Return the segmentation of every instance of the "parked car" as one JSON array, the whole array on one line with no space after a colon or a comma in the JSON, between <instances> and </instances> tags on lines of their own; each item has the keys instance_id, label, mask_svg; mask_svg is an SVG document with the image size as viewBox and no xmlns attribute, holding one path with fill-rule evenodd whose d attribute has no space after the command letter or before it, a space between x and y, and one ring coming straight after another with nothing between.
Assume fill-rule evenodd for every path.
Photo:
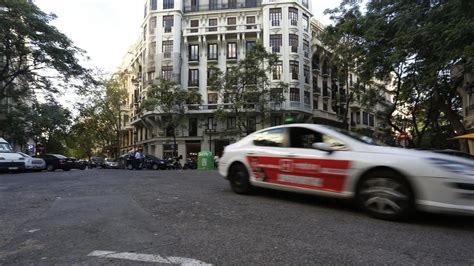
<instances>
[{"instance_id":1,"label":"parked car","mask_svg":"<svg viewBox=\"0 0 474 266\"><path fill-rule=\"evenodd\" d=\"M49 171L54 171L57 169L61 169L65 171L68 171L74 168L75 168L75 160L71 158L69 158L63 155L57 154L45 154L47 155L43 155L37 156L37 158L41 158L45 160L46 164L46 169Z\"/></svg>"},{"instance_id":2,"label":"parked car","mask_svg":"<svg viewBox=\"0 0 474 266\"><path fill-rule=\"evenodd\" d=\"M21 155L18 153L14 152L8 142L2 138L0 138L0 171L21 171L25 169L25 158Z\"/></svg>"},{"instance_id":3,"label":"parked car","mask_svg":"<svg viewBox=\"0 0 474 266\"><path fill-rule=\"evenodd\" d=\"M35 158L27 154L20 152L18 153L25 158L25 170L29 170L36 171L38 172L46 169L46 163L44 159L40 158Z\"/></svg>"},{"instance_id":4,"label":"parked car","mask_svg":"<svg viewBox=\"0 0 474 266\"><path fill-rule=\"evenodd\" d=\"M145 155L144 158L144 164L147 169L151 169L156 170L160 169L161 170L165 170L167 167L167 163L163 160L151 155Z\"/></svg>"},{"instance_id":5,"label":"parked car","mask_svg":"<svg viewBox=\"0 0 474 266\"><path fill-rule=\"evenodd\" d=\"M77 160L77 159L73 157L69 157L74 161L74 167L72 168L76 169L85 170L87 168L88 162L85 160Z\"/></svg>"},{"instance_id":6,"label":"parked car","mask_svg":"<svg viewBox=\"0 0 474 266\"><path fill-rule=\"evenodd\" d=\"M132 153L128 153L121 156L120 155L119 162L119 168L124 168L130 170L131 170L134 168L133 163L133 155Z\"/></svg>"},{"instance_id":7,"label":"parked car","mask_svg":"<svg viewBox=\"0 0 474 266\"><path fill-rule=\"evenodd\" d=\"M104 168L109 169L118 169L119 167L119 162L117 160L113 159L106 159L104 164Z\"/></svg>"},{"instance_id":8,"label":"parked car","mask_svg":"<svg viewBox=\"0 0 474 266\"><path fill-rule=\"evenodd\" d=\"M104 168L105 166L105 159L102 157L91 157L89 164L89 168Z\"/></svg>"}]
</instances>

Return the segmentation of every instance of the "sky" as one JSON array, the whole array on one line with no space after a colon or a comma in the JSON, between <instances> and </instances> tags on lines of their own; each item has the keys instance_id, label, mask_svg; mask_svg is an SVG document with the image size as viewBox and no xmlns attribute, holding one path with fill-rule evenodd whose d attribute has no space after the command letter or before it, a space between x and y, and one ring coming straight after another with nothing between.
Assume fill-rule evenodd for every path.
<instances>
[{"instance_id":1,"label":"sky","mask_svg":"<svg viewBox=\"0 0 474 266\"><path fill-rule=\"evenodd\" d=\"M34 2L44 11L48 13L52 12L56 14L58 18L51 23L68 36L73 41L75 45L87 51L90 61L86 64L91 67L97 67L108 72L112 73L119 67L123 57L126 53L128 49L139 37L141 33L141 25L143 17L143 8L144 0L35 0ZM329 24L329 18L324 16L323 13L326 8L332 8L338 6L340 0L311 0L313 7L313 15L324 24Z\"/></svg>"}]
</instances>

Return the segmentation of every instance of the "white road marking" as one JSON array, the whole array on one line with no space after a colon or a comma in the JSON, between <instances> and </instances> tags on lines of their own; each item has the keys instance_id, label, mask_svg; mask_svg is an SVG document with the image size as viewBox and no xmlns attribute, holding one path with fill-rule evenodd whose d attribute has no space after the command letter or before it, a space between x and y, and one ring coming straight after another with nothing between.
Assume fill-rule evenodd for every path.
<instances>
[{"instance_id":1,"label":"white road marking","mask_svg":"<svg viewBox=\"0 0 474 266\"><path fill-rule=\"evenodd\" d=\"M152 262L169 264L192 265L211 265L213 264L206 263L195 259L178 257L163 257L159 255L134 253L124 252L106 251L100 250L96 250L91 252L86 256L91 256L105 258L111 258L128 260L146 262Z\"/></svg>"},{"instance_id":2,"label":"white road marking","mask_svg":"<svg viewBox=\"0 0 474 266\"><path fill-rule=\"evenodd\" d=\"M41 229L33 229L28 231L29 233L33 233L38 231Z\"/></svg>"}]
</instances>

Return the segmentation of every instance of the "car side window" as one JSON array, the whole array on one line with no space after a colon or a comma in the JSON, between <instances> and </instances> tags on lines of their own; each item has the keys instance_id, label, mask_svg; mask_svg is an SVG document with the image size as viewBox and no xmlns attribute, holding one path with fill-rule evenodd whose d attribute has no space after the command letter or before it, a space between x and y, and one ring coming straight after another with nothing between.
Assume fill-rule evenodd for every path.
<instances>
[{"instance_id":1,"label":"car side window","mask_svg":"<svg viewBox=\"0 0 474 266\"><path fill-rule=\"evenodd\" d=\"M272 129L261 132L256 134L253 141L254 145L258 146L277 147L283 147L284 145L285 128L278 128L276 129Z\"/></svg>"},{"instance_id":2,"label":"car side window","mask_svg":"<svg viewBox=\"0 0 474 266\"><path fill-rule=\"evenodd\" d=\"M306 128L298 127L291 127L290 130L290 146L293 148L312 148L312 143L322 142L322 135L319 133L315 131Z\"/></svg>"}]
</instances>

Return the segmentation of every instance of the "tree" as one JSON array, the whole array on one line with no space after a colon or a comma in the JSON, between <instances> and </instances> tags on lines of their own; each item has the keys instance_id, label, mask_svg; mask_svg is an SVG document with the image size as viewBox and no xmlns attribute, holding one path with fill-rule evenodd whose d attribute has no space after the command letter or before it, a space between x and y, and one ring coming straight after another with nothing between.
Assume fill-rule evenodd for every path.
<instances>
[{"instance_id":1,"label":"tree","mask_svg":"<svg viewBox=\"0 0 474 266\"><path fill-rule=\"evenodd\" d=\"M397 131L403 131L392 117L401 106L408 106L412 123L412 133L419 139L415 145L421 144L424 134L429 131L441 129L438 118L443 117L448 121L451 129L451 135L464 133L465 129L462 122L459 95L454 84L456 80L451 74L454 68L462 66L463 74L472 72L472 60L474 53L474 38L472 14L474 7L474 2L465 0L407 1L390 0L386 1L368 0L365 13L360 12L360 1L355 0L343 0L339 8L328 11L335 22L335 27L347 34L356 36L362 49L364 59L359 66L360 70L364 77L375 76L381 79L390 77L394 79L394 104L391 111L387 115L387 121ZM463 144L463 151L468 148Z\"/></svg>"},{"instance_id":2,"label":"tree","mask_svg":"<svg viewBox=\"0 0 474 266\"><path fill-rule=\"evenodd\" d=\"M142 103L140 107L141 111L154 111L160 114L163 126L167 132L171 132L173 137L173 153L175 157L177 155L176 146L177 148L176 138L179 127L184 123L185 119L186 105L190 103L201 103L201 97L200 93L194 90L186 90L180 87L180 86L177 82L163 79L159 79L157 83L152 85L148 90L146 99Z\"/></svg>"},{"instance_id":3,"label":"tree","mask_svg":"<svg viewBox=\"0 0 474 266\"><path fill-rule=\"evenodd\" d=\"M99 137L97 130L98 126L97 127L98 121L93 117L80 117L77 121L71 128L67 141L69 152L71 155L77 158L86 158L90 159L93 155L94 149L97 145Z\"/></svg>"},{"instance_id":4,"label":"tree","mask_svg":"<svg viewBox=\"0 0 474 266\"><path fill-rule=\"evenodd\" d=\"M209 67L210 76L208 82L210 90L218 92L219 96L227 106L219 107L216 113L222 119L228 117L235 117L237 127L241 133L250 134L254 129L254 124L263 124L269 120L271 113L276 111L286 99L284 95L287 90L288 85L279 81L277 84L272 83L269 77L275 71L280 71L277 67L279 63L279 59L278 55L267 52L265 48L260 44L257 45L247 52L244 59L239 60L236 66L229 68L225 73L213 65Z\"/></svg>"},{"instance_id":5,"label":"tree","mask_svg":"<svg viewBox=\"0 0 474 266\"><path fill-rule=\"evenodd\" d=\"M60 85L59 81L67 82L68 87L74 86L69 81L73 78L77 78L86 83L92 81L89 71L79 64L79 57L83 56L84 51L75 46L69 38L49 23L57 17L53 14L47 14L40 10L32 1L24 0L0 0L0 51L0 95L0 100L6 97L14 97L19 93L16 85L20 80L29 84L29 89L45 89L49 91L57 91L56 85Z\"/></svg>"},{"instance_id":6,"label":"tree","mask_svg":"<svg viewBox=\"0 0 474 266\"><path fill-rule=\"evenodd\" d=\"M34 109L36 116L31 125L29 134L34 137L35 143L42 143L45 147L45 151L49 153L64 153L66 150L66 146L65 139L71 124L71 114L69 110L63 107L57 102L53 98L49 98L47 103L34 103Z\"/></svg>"}]
</instances>

